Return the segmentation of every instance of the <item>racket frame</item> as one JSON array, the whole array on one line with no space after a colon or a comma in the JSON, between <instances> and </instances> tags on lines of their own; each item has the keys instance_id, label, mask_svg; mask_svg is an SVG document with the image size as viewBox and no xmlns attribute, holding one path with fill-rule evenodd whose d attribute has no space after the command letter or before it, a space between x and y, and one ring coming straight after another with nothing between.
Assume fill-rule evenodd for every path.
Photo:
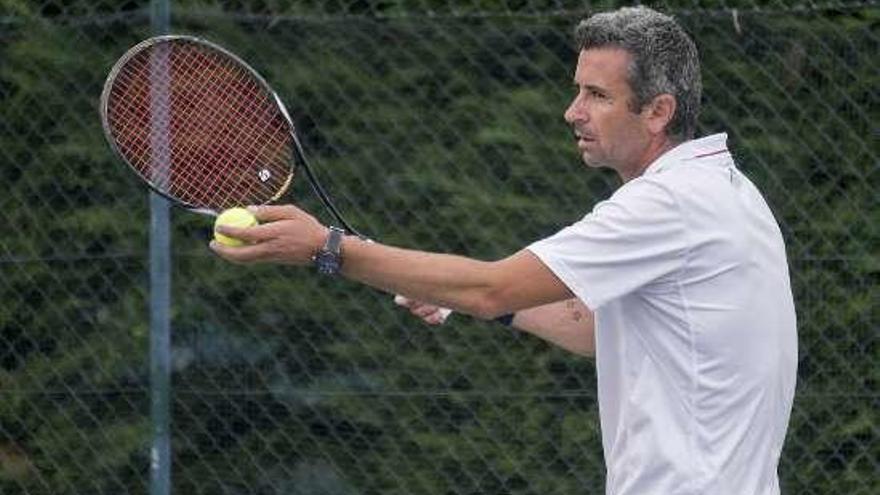
<instances>
[{"instance_id":1,"label":"racket frame","mask_svg":"<svg viewBox=\"0 0 880 495\"><path fill-rule=\"evenodd\" d=\"M347 232L362 238L366 238L348 224L333 203L313 172L309 163L289 112L279 96L259 73L240 57L219 45L205 39L189 35L177 34L170 34L152 37L144 40L133 46L118 59L107 76L100 98L100 114L104 135L115 155L139 176L154 192L189 211L212 216L216 216L220 213L210 208L200 207L186 202L167 193L157 186L151 178L147 177L128 160L117 145L108 118L110 96L118 75L128 62L134 57L145 50L156 45L181 41L203 46L220 53L239 65L249 73L266 93L272 97L286 122L291 137L293 160L289 165L289 174L277 192L262 204L270 204L281 198L289 189L298 168L302 168L314 192L325 207Z\"/></svg>"}]
</instances>

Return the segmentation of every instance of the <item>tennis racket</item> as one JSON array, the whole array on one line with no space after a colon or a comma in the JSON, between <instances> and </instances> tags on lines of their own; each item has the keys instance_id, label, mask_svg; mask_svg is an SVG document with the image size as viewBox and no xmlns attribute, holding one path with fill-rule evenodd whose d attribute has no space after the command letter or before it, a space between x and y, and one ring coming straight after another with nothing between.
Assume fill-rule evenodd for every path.
<instances>
[{"instance_id":1,"label":"tennis racket","mask_svg":"<svg viewBox=\"0 0 880 495\"><path fill-rule=\"evenodd\" d=\"M289 189L300 168L326 209L348 233L364 237L344 219L312 171L290 116L280 98L257 72L233 53L209 41L186 35L167 35L147 39L128 50L116 63L107 77L101 97L100 112L105 135L113 150L152 190L191 211L214 215L228 208L276 203Z\"/></svg>"}]
</instances>

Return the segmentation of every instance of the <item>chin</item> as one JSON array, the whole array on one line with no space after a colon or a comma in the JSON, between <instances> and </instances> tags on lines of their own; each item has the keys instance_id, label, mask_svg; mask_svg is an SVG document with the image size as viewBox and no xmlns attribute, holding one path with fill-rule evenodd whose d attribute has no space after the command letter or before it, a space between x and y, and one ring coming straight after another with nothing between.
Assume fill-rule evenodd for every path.
<instances>
[{"instance_id":1,"label":"chin","mask_svg":"<svg viewBox=\"0 0 880 495\"><path fill-rule=\"evenodd\" d=\"M582 153L582 160L588 168L602 168L607 166L605 162L587 154L588 153Z\"/></svg>"}]
</instances>

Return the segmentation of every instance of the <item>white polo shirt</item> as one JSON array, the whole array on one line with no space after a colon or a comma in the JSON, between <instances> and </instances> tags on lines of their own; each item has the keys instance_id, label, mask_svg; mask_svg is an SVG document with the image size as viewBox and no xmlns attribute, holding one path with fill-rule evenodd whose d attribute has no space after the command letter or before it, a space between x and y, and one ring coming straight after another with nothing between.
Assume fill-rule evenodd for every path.
<instances>
[{"instance_id":1,"label":"white polo shirt","mask_svg":"<svg viewBox=\"0 0 880 495\"><path fill-rule=\"evenodd\" d=\"M598 392L609 495L767 495L780 493L776 470L787 427L795 388L797 357L796 322L783 239L774 217L756 187L738 171L726 146L726 134L719 134L681 144L654 161L642 176L627 182L580 221L529 247L595 314Z\"/></svg>"}]
</instances>

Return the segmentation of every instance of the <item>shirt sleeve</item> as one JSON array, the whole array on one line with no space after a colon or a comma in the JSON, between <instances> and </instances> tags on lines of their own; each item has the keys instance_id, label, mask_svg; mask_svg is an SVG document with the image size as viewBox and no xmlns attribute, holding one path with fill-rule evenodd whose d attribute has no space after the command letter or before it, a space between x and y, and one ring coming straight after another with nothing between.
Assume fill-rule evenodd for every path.
<instances>
[{"instance_id":1,"label":"shirt sleeve","mask_svg":"<svg viewBox=\"0 0 880 495\"><path fill-rule=\"evenodd\" d=\"M596 205L592 212L576 223L545 239L536 242L527 247L591 309L597 309L606 303L635 291L678 270L682 264L686 253L686 235L682 214L673 194L664 185L646 178L639 178L621 187L611 198Z\"/></svg>"}]
</instances>

